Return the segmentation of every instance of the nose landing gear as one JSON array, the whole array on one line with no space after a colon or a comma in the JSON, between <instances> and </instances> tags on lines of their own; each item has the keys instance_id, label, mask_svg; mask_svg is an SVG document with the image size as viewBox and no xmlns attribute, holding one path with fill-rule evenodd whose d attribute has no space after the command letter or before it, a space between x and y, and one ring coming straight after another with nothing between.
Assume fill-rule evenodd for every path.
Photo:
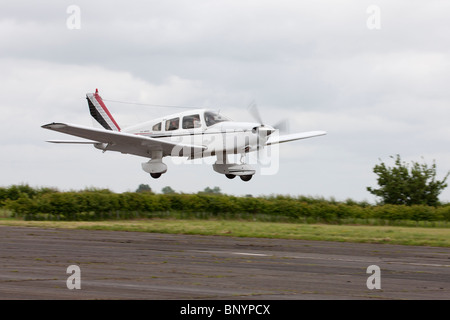
<instances>
[{"instance_id":1,"label":"nose landing gear","mask_svg":"<svg viewBox=\"0 0 450 320\"><path fill-rule=\"evenodd\" d=\"M229 179L233 179L237 176L239 176L240 177L242 181L249 181L255 173L255 169L249 165L247 164L224 163L218 163L216 162L213 166L214 171L223 174Z\"/></svg>"}]
</instances>

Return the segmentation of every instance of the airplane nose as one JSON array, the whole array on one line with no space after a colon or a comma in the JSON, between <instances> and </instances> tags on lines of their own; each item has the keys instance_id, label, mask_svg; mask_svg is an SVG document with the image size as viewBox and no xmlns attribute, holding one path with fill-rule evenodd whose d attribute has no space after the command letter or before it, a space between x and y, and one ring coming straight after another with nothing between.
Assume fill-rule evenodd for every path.
<instances>
[{"instance_id":1,"label":"airplane nose","mask_svg":"<svg viewBox=\"0 0 450 320\"><path fill-rule=\"evenodd\" d=\"M267 136L274 132L276 129L270 126L264 125L259 125L261 126L257 126L252 129L252 133L257 134L264 134Z\"/></svg>"}]
</instances>

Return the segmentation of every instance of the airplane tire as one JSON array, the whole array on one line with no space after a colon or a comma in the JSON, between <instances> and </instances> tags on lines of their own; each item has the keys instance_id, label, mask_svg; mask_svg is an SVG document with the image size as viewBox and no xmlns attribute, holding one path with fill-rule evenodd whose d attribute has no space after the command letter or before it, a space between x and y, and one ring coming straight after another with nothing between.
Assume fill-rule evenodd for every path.
<instances>
[{"instance_id":1,"label":"airplane tire","mask_svg":"<svg viewBox=\"0 0 450 320\"><path fill-rule=\"evenodd\" d=\"M159 178L161 175L161 173L150 173L151 177L155 179Z\"/></svg>"},{"instance_id":2,"label":"airplane tire","mask_svg":"<svg viewBox=\"0 0 450 320\"><path fill-rule=\"evenodd\" d=\"M240 177L242 181L247 181L251 180L252 176L253 175L244 175L240 176Z\"/></svg>"},{"instance_id":3,"label":"airplane tire","mask_svg":"<svg viewBox=\"0 0 450 320\"><path fill-rule=\"evenodd\" d=\"M234 179L236 176L237 175L229 174L225 174L225 176L229 179Z\"/></svg>"}]
</instances>

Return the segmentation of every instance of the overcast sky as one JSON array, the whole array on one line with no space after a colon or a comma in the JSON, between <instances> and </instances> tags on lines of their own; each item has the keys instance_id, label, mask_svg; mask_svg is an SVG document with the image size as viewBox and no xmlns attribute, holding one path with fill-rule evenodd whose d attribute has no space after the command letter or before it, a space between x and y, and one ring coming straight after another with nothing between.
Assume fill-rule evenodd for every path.
<instances>
[{"instance_id":1,"label":"overcast sky","mask_svg":"<svg viewBox=\"0 0 450 320\"><path fill-rule=\"evenodd\" d=\"M117 192L134 191L141 184L148 184L157 193L167 185L179 192L192 193L217 185L224 193L240 195L288 194L330 198L376 201L375 197L366 191L367 186L376 187L376 176L371 169L382 160L392 166L391 155L400 154L404 161L436 162L439 180L450 170L450 19L450 1L412 1L333 1L192 0L138 1L3 1L0 6L0 109L1 186L25 183L37 187L56 187L62 190L78 190L86 187L107 188ZM276 175L255 175L251 181L230 180L215 172L210 164L179 164L167 158L168 172L156 181L140 168L144 158L110 152L104 153L87 145L58 145L46 143L48 139L72 139L66 135L42 129L41 125L54 121L93 125L84 95L97 89L104 99L159 105L205 107L217 110L235 120L253 121L246 109L251 101L255 100L265 121L270 124L289 118L291 132L325 130L329 135L280 145L279 171ZM121 127L176 112L180 109L106 102ZM439 198L450 202L450 187Z\"/></svg>"}]
</instances>

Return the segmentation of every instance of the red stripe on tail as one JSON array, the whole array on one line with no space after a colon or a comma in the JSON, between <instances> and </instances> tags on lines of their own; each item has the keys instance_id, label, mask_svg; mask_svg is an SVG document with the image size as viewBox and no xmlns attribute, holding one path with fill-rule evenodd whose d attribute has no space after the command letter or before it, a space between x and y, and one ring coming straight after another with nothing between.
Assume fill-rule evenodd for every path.
<instances>
[{"instance_id":1,"label":"red stripe on tail","mask_svg":"<svg viewBox=\"0 0 450 320\"><path fill-rule=\"evenodd\" d=\"M122 131L121 130L119 126L107 108L102 99L98 93L98 89L96 89L96 91L94 95L94 97L99 104L116 127L118 131Z\"/></svg>"}]
</instances>

